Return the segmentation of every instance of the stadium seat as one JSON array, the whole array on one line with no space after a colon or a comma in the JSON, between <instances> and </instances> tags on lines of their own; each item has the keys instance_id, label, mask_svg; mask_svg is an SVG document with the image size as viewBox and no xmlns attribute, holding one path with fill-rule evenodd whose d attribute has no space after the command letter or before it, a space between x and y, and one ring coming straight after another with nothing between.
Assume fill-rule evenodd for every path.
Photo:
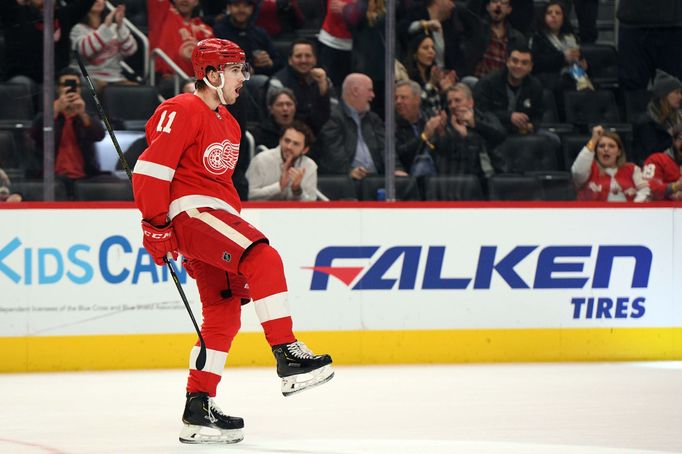
<instances>
[{"instance_id":1,"label":"stadium seat","mask_svg":"<svg viewBox=\"0 0 682 454\"><path fill-rule=\"evenodd\" d=\"M19 181L13 184L13 190L21 194L24 201L40 201L44 200L43 196L44 186L43 181L39 180L29 180L25 181ZM68 198L64 183L60 180L54 180L54 187L55 201L64 201Z\"/></svg>"},{"instance_id":2,"label":"stadium seat","mask_svg":"<svg viewBox=\"0 0 682 454\"><path fill-rule=\"evenodd\" d=\"M416 179L411 177L395 177L396 200L403 201L413 201L420 200L419 192ZM372 177L368 177L360 181L360 201L376 201L379 188L385 188L385 178L382 176L376 176Z\"/></svg>"},{"instance_id":3,"label":"stadium seat","mask_svg":"<svg viewBox=\"0 0 682 454\"><path fill-rule=\"evenodd\" d=\"M620 122L620 117L614 94L610 91L606 90L599 90L595 91L585 90L580 91L572 91L564 93L565 118L567 122L574 124L584 129L590 124L616 124Z\"/></svg>"},{"instance_id":4,"label":"stadium seat","mask_svg":"<svg viewBox=\"0 0 682 454\"><path fill-rule=\"evenodd\" d=\"M488 184L490 195L490 200L499 201L536 201L543 200L544 196L541 183L539 179L533 176L505 174L500 174L489 177Z\"/></svg>"},{"instance_id":5,"label":"stadium seat","mask_svg":"<svg viewBox=\"0 0 682 454\"><path fill-rule=\"evenodd\" d=\"M542 135L534 134L530 135L522 135L512 136L508 138L496 149L495 153L504 160L505 173L517 173L521 174L528 171L541 170L558 170L557 163L558 146L550 139Z\"/></svg>"},{"instance_id":6,"label":"stadium seat","mask_svg":"<svg viewBox=\"0 0 682 454\"><path fill-rule=\"evenodd\" d=\"M84 180L75 182L75 191L76 199L82 201L132 201L133 197L132 186L130 181L121 179L123 180L99 181L90 181Z\"/></svg>"},{"instance_id":7,"label":"stadium seat","mask_svg":"<svg viewBox=\"0 0 682 454\"><path fill-rule=\"evenodd\" d=\"M15 141L13 132L0 130L0 168L17 168L22 167L17 145Z\"/></svg>"},{"instance_id":8,"label":"stadium seat","mask_svg":"<svg viewBox=\"0 0 682 454\"><path fill-rule=\"evenodd\" d=\"M34 111L32 98L27 87L21 84L0 83L0 128L12 128L21 127L26 128L30 127L34 116Z\"/></svg>"},{"instance_id":9,"label":"stadium seat","mask_svg":"<svg viewBox=\"0 0 682 454\"><path fill-rule=\"evenodd\" d=\"M461 174L463 175L453 175L429 177L426 182L426 200L438 201L483 200L483 195L480 182L477 176L473 175Z\"/></svg>"},{"instance_id":10,"label":"stadium seat","mask_svg":"<svg viewBox=\"0 0 682 454\"><path fill-rule=\"evenodd\" d=\"M357 200L357 197L354 182L348 176L342 175L318 175L318 191L330 200Z\"/></svg>"},{"instance_id":11,"label":"stadium seat","mask_svg":"<svg viewBox=\"0 0 682 454\"><path fill-rule=\"evenodd\" d=\"M102 101L104 109L114 129L137 130L143 130L147 121L151 116L159 104L158 92L155 87L147 86L123 86L109 85L103 90L102 97Z\"/></svg>"},{"instance_id":12,"label":"stadium seat","mask_svg":"<svg viewBox=\"0 0 682 454\"><path fill-rule=\"evenodd\" d=\"M568 135L562 137L562 151L564 163L564 168L568 171L570 171L572 165L580 151L587 143L591 136L589 135Z\"/></svg>"},{"instance_id":13,"label":"stadium seat","mask_svg":"<svg viewBox=\"0 0 682 454\"><path fill-rule=\"evenodd\" d=\"M589 66L589 70L590 78L595 88L600 89L618 88L618 55L615 46L599 44L585 44L581 46L581 54L586 60Z\"/></svg>"},{"instance_id":14,"label":"stadium seat","mask_svg":"<svg viewBox=\"0 0 682 454\"><path fill-rule=\"evenodd\" d=\"M527 172L526 175L534 177L539 180L542 187L543 195L543 200L552 201L569 201L577 199L572 179L571 173L559 171L551 172L539 171L541 172Z\"/></svg>"}]
</instances>

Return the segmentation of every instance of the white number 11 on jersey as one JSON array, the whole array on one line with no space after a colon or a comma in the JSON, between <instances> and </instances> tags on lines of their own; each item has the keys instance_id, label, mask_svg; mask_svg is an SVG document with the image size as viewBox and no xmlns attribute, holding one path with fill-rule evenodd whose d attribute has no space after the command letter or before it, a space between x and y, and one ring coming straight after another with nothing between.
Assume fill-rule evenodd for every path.
<instances>
[{"instance_id":1,"label":"white number 11 on jersey","mask_svg":"<svg viewBox=\"0 0 682 454\"><path fill-rule=\"evenodd\" d=\"M176 115L176 111L171 112L168 118L167 123L163 126L166 116L167 111L164 110L161 115L159 122L156 129L159 132L171 133L171 126L173 122Z\"/></svg>"}]
</instances>

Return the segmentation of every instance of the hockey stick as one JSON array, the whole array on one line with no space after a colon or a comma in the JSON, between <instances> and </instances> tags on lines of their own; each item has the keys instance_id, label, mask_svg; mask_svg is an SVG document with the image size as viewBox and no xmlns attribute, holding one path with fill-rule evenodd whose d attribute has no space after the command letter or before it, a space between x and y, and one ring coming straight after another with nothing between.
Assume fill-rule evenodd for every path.
<instances>
[{"instance_id":1,"label":"hockey stick","mask_svg":"<svg viewBox=\"0 0 682 454\"><path fill-rule=\"evenodd\" d=\"M103 122L113 143L122 165L132 185L132 174L130 169L121 149L114 132L99 100L93 84L78 52L74 51L75 58L88 85L90 92L94 99L99 116ZM195 364L196 370L202 370L206 362L206 346L203 338L186 296L172 264L167 257L163 257L166 265L190 317L199 339L200 345L200 351Z\"/></svg>"}]
</instances>

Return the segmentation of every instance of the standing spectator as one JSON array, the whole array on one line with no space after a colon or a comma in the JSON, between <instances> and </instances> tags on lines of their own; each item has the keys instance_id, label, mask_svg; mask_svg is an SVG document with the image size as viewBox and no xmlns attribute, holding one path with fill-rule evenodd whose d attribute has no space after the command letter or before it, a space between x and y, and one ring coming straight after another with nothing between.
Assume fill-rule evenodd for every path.
<instances>
[{"instance_id":1,"label":"standing spectator","mask_svg":"<svg viewBox=\"0 0 682 454\"><path fill-rule=\"evenodd\" d=\"M583 70L587 70L587 62L581 56L580 47L572 31L563 3L558 0L553 0L546 4L538 21L538 29L531 40L530 46L533 54L533 74L540 80L544 87L551 89L560 95L563 90L576 88L576 82L569 72L572 65L579 65ZM558 100L562 96L556 96Z\"/></svg>"},{"instance_id":2,"label":"standing spectator","mask_svg":"<svg viewBox=\"0 0 682 454\"><path fill-rule=\"evenodd\" d=\"M338 104L333 109L329 120L323 127L320 133L317 160L320 174L340 174L347 175L356 180L361 180L370 175L380 175L384 173L384 125L378 115L370 111L370 102L374 97L372 80L364 74L352 73L347 76L342 85L342 94ZM396 172L396 175L406 175L404 171Z\"/></svg>"},{"instance_id":3,"label":"standing spectator","mask_svg":"<svg viewBox=\"0 0 682 454\"><path fill-rule=\"evenodd\" d=\"M279 144L282 130L291 125L295 118L296 114L296 100L293 91L288 88L283 87L273 89L268 92L268 115L263 121L258 123L251 131L257 148L263 147L267 149L275 148Z\"/></svg>"},{"instance_id":4,"label":"standing spectator","mask_svg":"<svg viewBox=\"0 0 682 454\"><path fill-rule=\"evenodd\" d=\"M374 81L375 97L372 103L372 110L383 119L385 107L385 56L386 52L385 39L385 29L386 9L385 0L359 0L352 6L346 8L347 18L352 33L353 49L351 60L351 71L368 75Z\"/></svg>"},{"instance_id":5,"label":"standing spectator","mask_svg":"<svg viewBox=\"0 0 682 454\"><path fill-rule=\"evenodd\" d=\"M395 88L396 136L395 144L397 156L405 169L411 169L412 164L419 153L430 147L437 133L443 130L445 123L445 116L444 112L428 117L421 108L421 87L413 80L398 81Z\"/></svg>"},{"instance_id":6,"label":"standing spectator","mask_svg":"<svg viewBox=\"0 0 682 454\"><path fill-rule=\"evenodd\" d=\"M298 0L262 0L255 14L256 18L256 25L263 28L272 39L284 34L291 34L303 26L305 18L298 4Z\"/></svg>"},{"instance_id":7,"label":"standing spectator","mask_svg":"<svg viewBox=\"0 0 682 454\"><path fill-rule=\"evenodd\" d=\"M102 124L85 110L85 103L81 95L81 83L80 74L76 69L66 68L59 73L57 80L57 96L53 106L55 129L55 174L65 182L70 196L73 196L73 183L77 180L95 176L101 173L99 164L96 157L94 143L103 140L105 133ZM40 149L43 145L43 114L39 113L34 120L31 135ZM39 169L36 176L42 175L42 157L37 162Z\"/></svg>"},{"instance_id":8,"label":"standing spectator","mask_svg":"<svg viewBox=\"0 0 682 454\"><path fill-rule=\"evenodd\" d=\"M269 82L270 89L285 87L292 90L296 99L296 118L308 124L313 130L317 134L324 123L330 118L330 81L325 70L317 66L317 60L314 43L306 39L301 38L293 41L290 46L287 65L273 76Z\"/></svg>"},{"instance_id":9,"label":"standing spectator","mask_svg":"<svg viewBox=\"0 0 682 454\"><path fill-rule=\"evenodd\" d=\"M507 60L506 68L490 74L479 81L475 88L475 98L480 109L485 112L491 112L498 118L509 134L527 134L536 131L536 126L541 120L544 112L543 89L539 81L530 74L533 66L531 53L527 46L520 45L510 49L510 54Z\"/></svg>"},{"instance_id":10,"label":"standing spectator","mask_svg":"<svg viewBox=\"0 0 682 454\"><path fill-rule=\"evenodd\" d=\"M0 203L9 202L7 203L16 202L20 202L23 200L22 195L12 191L12 187L11 182L7 174L0 167Z\"/></svg>"},{"instance_id":11,"label":"standing spectator","mask_svg":"<svg viewBox=\"0 0 682 454\"><path fill-rule=\"evenodd\" d=\"M159 48L190 77L193 73L191 54L198 41L212 37L213 33L210 27L201 18L192 16L200 0L147 0L148 23L150 49ZM157 58L155 64L156 72L161 73L166 81L175 73L162 59ZM159 89L164 95L168 94L166 86Z\"/></svg>"},{"instance_id":12,"label":"standing spectator","mask_svg":"<svg viewBox=\"0 0 682 454\"><path fill-rule=\"evenodd\" d=\"M442 96L445 90L456 83L456 73L452 70L445 70L437 66L435 58L436 53L433 38L428 35L416 35L410 42L405 60L405 67L410 79L418 82L422 90L422 107L430 117L443 109Z\"/></svg>"},{"instance_id":13,"label":"standing spectator","mask_svg":"<svg viewBox=\"0 0 682 454\"><path fill-rule=\"evenodd\" d=\"M467 74L473 74L476 78L480 78L504 67L509 53L509 49L527 43L525 36L519 31L514 29L508 21L508 17L512 10L509 0L488 0L486 4L486 14L479 22L479 30L467 36L463 45L467 66Z\"/></svg>"},{"instance_id":14,"label":"standing spectator","mask_svg":"<svg viewBox=\"0 0 682 454\"><path fill-rule=\"evenodd\" d=\"M646 159L643 169L643 176L649 183L651 190L653 200L669 200L682 201L682 125L678 125L673 128L672 135L672 143L671 147L661 152L654 153Z\"/></svg>"},{"instance_id":15,"label":"standing spectator","mask_svg":"<svg viewBox=\"0 0 682 454\"><path fill-rule=\"evenodd\" d=\"M313 140L313 135L311 130L306 124L296 120L283 129L279 141L279 145L274 148L263 151L255 156L251 162L246 174L249 184L249 200L282 200L315 201L317 197L317 166L313 160L305 156Z\"/></svg>"},{"instance_id":16,"label":"standing spectator","mask_svg":"<svg viewBox=\"0 0 682 454\"><path fill-rule=\"evenodd\" d=\"M319 44L319 56L320 64L326 71L335 87L339 87L344 79L351 72L351 62L352 36L345 18L343 12L346 5L351 5L357 0L327 0L327 8L325 17L320 31L318 36Z\"/></svg>"},{"instance_id":17,"label":"standing spectator","mask_svg":"<svg viewBox=\"0 0 682 454\"><path fill-rule=\"evenodd\" d=\"M405 18L398 23L397 32L397 38L404 55L409 47L409 43L416 35L425 34L432 36L435 50L435 62L440 67L461 72L464 68L462 55L460 49L460 36L456 21L451 20L455 9L455 0L428 0L422 5L413 7L408 10Z\"/></svg>"},{"instance_id":18,"label":"standing spectator","mask_svg":"<svg viewBox=\"0 0 682 454\"><path fill-rule=\"evenodd\" d=\"M494 149L506 139L508 133L498 118L492 112L485 112L477 108L470 87L463 83L458 83L447 91L447 98L449 113L449 117L444 134L437 138L436 143L437 155L441 163L437 165L440 173L448 174L465 173L475 174L484 182L484 177L488 177L497 172L503 171L504 163L494 154Z\"/></svg>"},{"instance_id":19,"label":"standing spectator","mask_svg":"<svg viewBox=\"0 0 682 454\"><path fill-rule=\"evenodd\" d=\"M43 82L43 0L0 0L0 22L4 30L5 46L5 74L11 83L22 83L28 86L33 94L37 93L37 85ZM70 64L70 47L69 35L72 27L84 17L93 5L94 0L74 0L61 7L55 1L54 24L54 61L55 75Z\"/></svg>"},{"instance_id":20,"label":"standing spectator","mask_svg":"<svg viewBox=\"0 0 682 454\"><path fill-rule=\"evenodd\" d=\"M682 40L682 2L675 0L620 0L618 5L617 16L620 22L618 40L618 55L620 88L627 90L641 90L646 89L649 82L654 78L656 69L660 69L679 79L682 79L682 48L679 44Z\"/></svg>"},{"instance_id":21,"label":"standing spectator","mask_svg":"<svg viewBox=\"0 0 682 454\"><path fill-rule=\"evenodd\" d=\"M216 23L214 27L215 37L229 40L240 46L246 53L248 62L252 66L255 73L270 76L282 67L283 63L270 38L264 29L255 25L252 21L256 0L229 0L227 8L228 15Z\"/></svg>"},{"instance_id":22,"label":"standing spectator","mask_svg":"<svg viewBox=\"0 0 682 454\"><path fill-rule=\"evenodd\" d=\"M682 104L682 85L679 80L665 73L659 71L658 75L652 89L652 98L647 105L647 111L637 123L634 132L634 144L637 157L643 161L652 153L670 148L672 141L671 132L675 126L682 124L682 113L680 109Z\"/></svg>"},{"instance_id":23,"label":"standing spectator","mask_svg":"<svg viewBox=\"0 0 682 454\"><path fill-rule=\"evenodd\" d=\"M130 31L123 21L125 14L125 5L119 5L105 15L105 0L96 0L86 17L78 24L73 27L70 37L73 49L85 58L85 66L99 93L108 83L133 84L122 75L120 63L126 58L134 54L137 50L137 44Z\"/></svg>"},{"instance_id":24,"label":"standing spectator","mask_svg":"<svg viewBox=\"0 0 682 454\"><path fill-rule=\"evenodd\" d=\"M565 0L564 4L567 19L570 14L571 7L574 7L578 22L580 39L582 43L596 43L598 36L597 22L599 6L599 0Z\"/></svg>"},{"instance_id":25,"label":"standing spectator","mask_svg":"<svg viewBox=\"0 0 682 454\"><path fill-rule=\"evenodd\" d=\"M596 201L613 201L622 202L626 201L643 202L648 200L650 195L650 188L639 167L632 163L626 162L626 156L622 141L617 133L607 132L600 126L595 126L592 132L592 137L578 155L571 168L574 182L578 190L577 200Z\"/></svg>"}]
</instances>

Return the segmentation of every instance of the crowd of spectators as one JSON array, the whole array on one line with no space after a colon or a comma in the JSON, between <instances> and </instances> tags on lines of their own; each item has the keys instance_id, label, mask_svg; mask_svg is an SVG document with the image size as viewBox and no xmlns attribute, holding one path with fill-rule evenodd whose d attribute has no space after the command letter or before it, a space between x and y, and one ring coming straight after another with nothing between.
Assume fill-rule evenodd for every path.
<instances>
[{"instance_id":1,"label":"crowd of spectators","mask_svg":"<svg viewBox=\"0 0 682 454\"><path fill-rule=\"evenodd\" d=\"M682 126L682 5L672 0L621 0L612 20L619 20L617 52L618 77L609 85L601 86L594 77L600 64L589 52L599 39L599 0L548 1L510 0L399 0L397 11L395 110L395 176L414 178L423 199L428 178L438 176L474 175L486 195L492 177L520 171L504 151L512 141L541 137L554 166L529 171L563 172L571 178L574 199L634 201L676 199L681 191L679 173L664 163L680 163L679 131ZM256 152L240 161L241 197L255 199L316 200L310 189L311 182L329 176L345 176L356 185L367 177L384 175L385 16L386 0L328 0L318 5L316 29L307 29L310 4L301 0L229 0L203 3L199 0L145 0L148 22L144 28L152 49L159 49L188 75L192 75L190 55L198 40L213 36L234 41L244 49L254 77L230 110L256 143L241 145ZM105 136L101 125L82 98L79 73L70 69L69 49L80 52L100 92L111 84L137 85L141 79L122 71L119 63L141 51L126 20L126 2L107 10L104 0L67 0L55 7L55 64L57 91L54 107L56 128L55 173L65 183L103 175L93 153L94 144ZM42 51L42 0L0 0L4 41L4 82L26 85L37 113L31 133L37 151L27 159L27 178L41 175L42 121L39 95L43 69L39 57ZM572 92L606 90L612 92L616 110L625 111L624 100L637 90L650 90L648 104L640 107L636 116L616 124L597 118L587 122L569 122L566 102ZM156 58L157 88L162 97L174 96L174 66ZM566 153L567 136L584 137L583 150ZM192 80L181 89L192 91Z\"/></svg>"}]
</instances>

